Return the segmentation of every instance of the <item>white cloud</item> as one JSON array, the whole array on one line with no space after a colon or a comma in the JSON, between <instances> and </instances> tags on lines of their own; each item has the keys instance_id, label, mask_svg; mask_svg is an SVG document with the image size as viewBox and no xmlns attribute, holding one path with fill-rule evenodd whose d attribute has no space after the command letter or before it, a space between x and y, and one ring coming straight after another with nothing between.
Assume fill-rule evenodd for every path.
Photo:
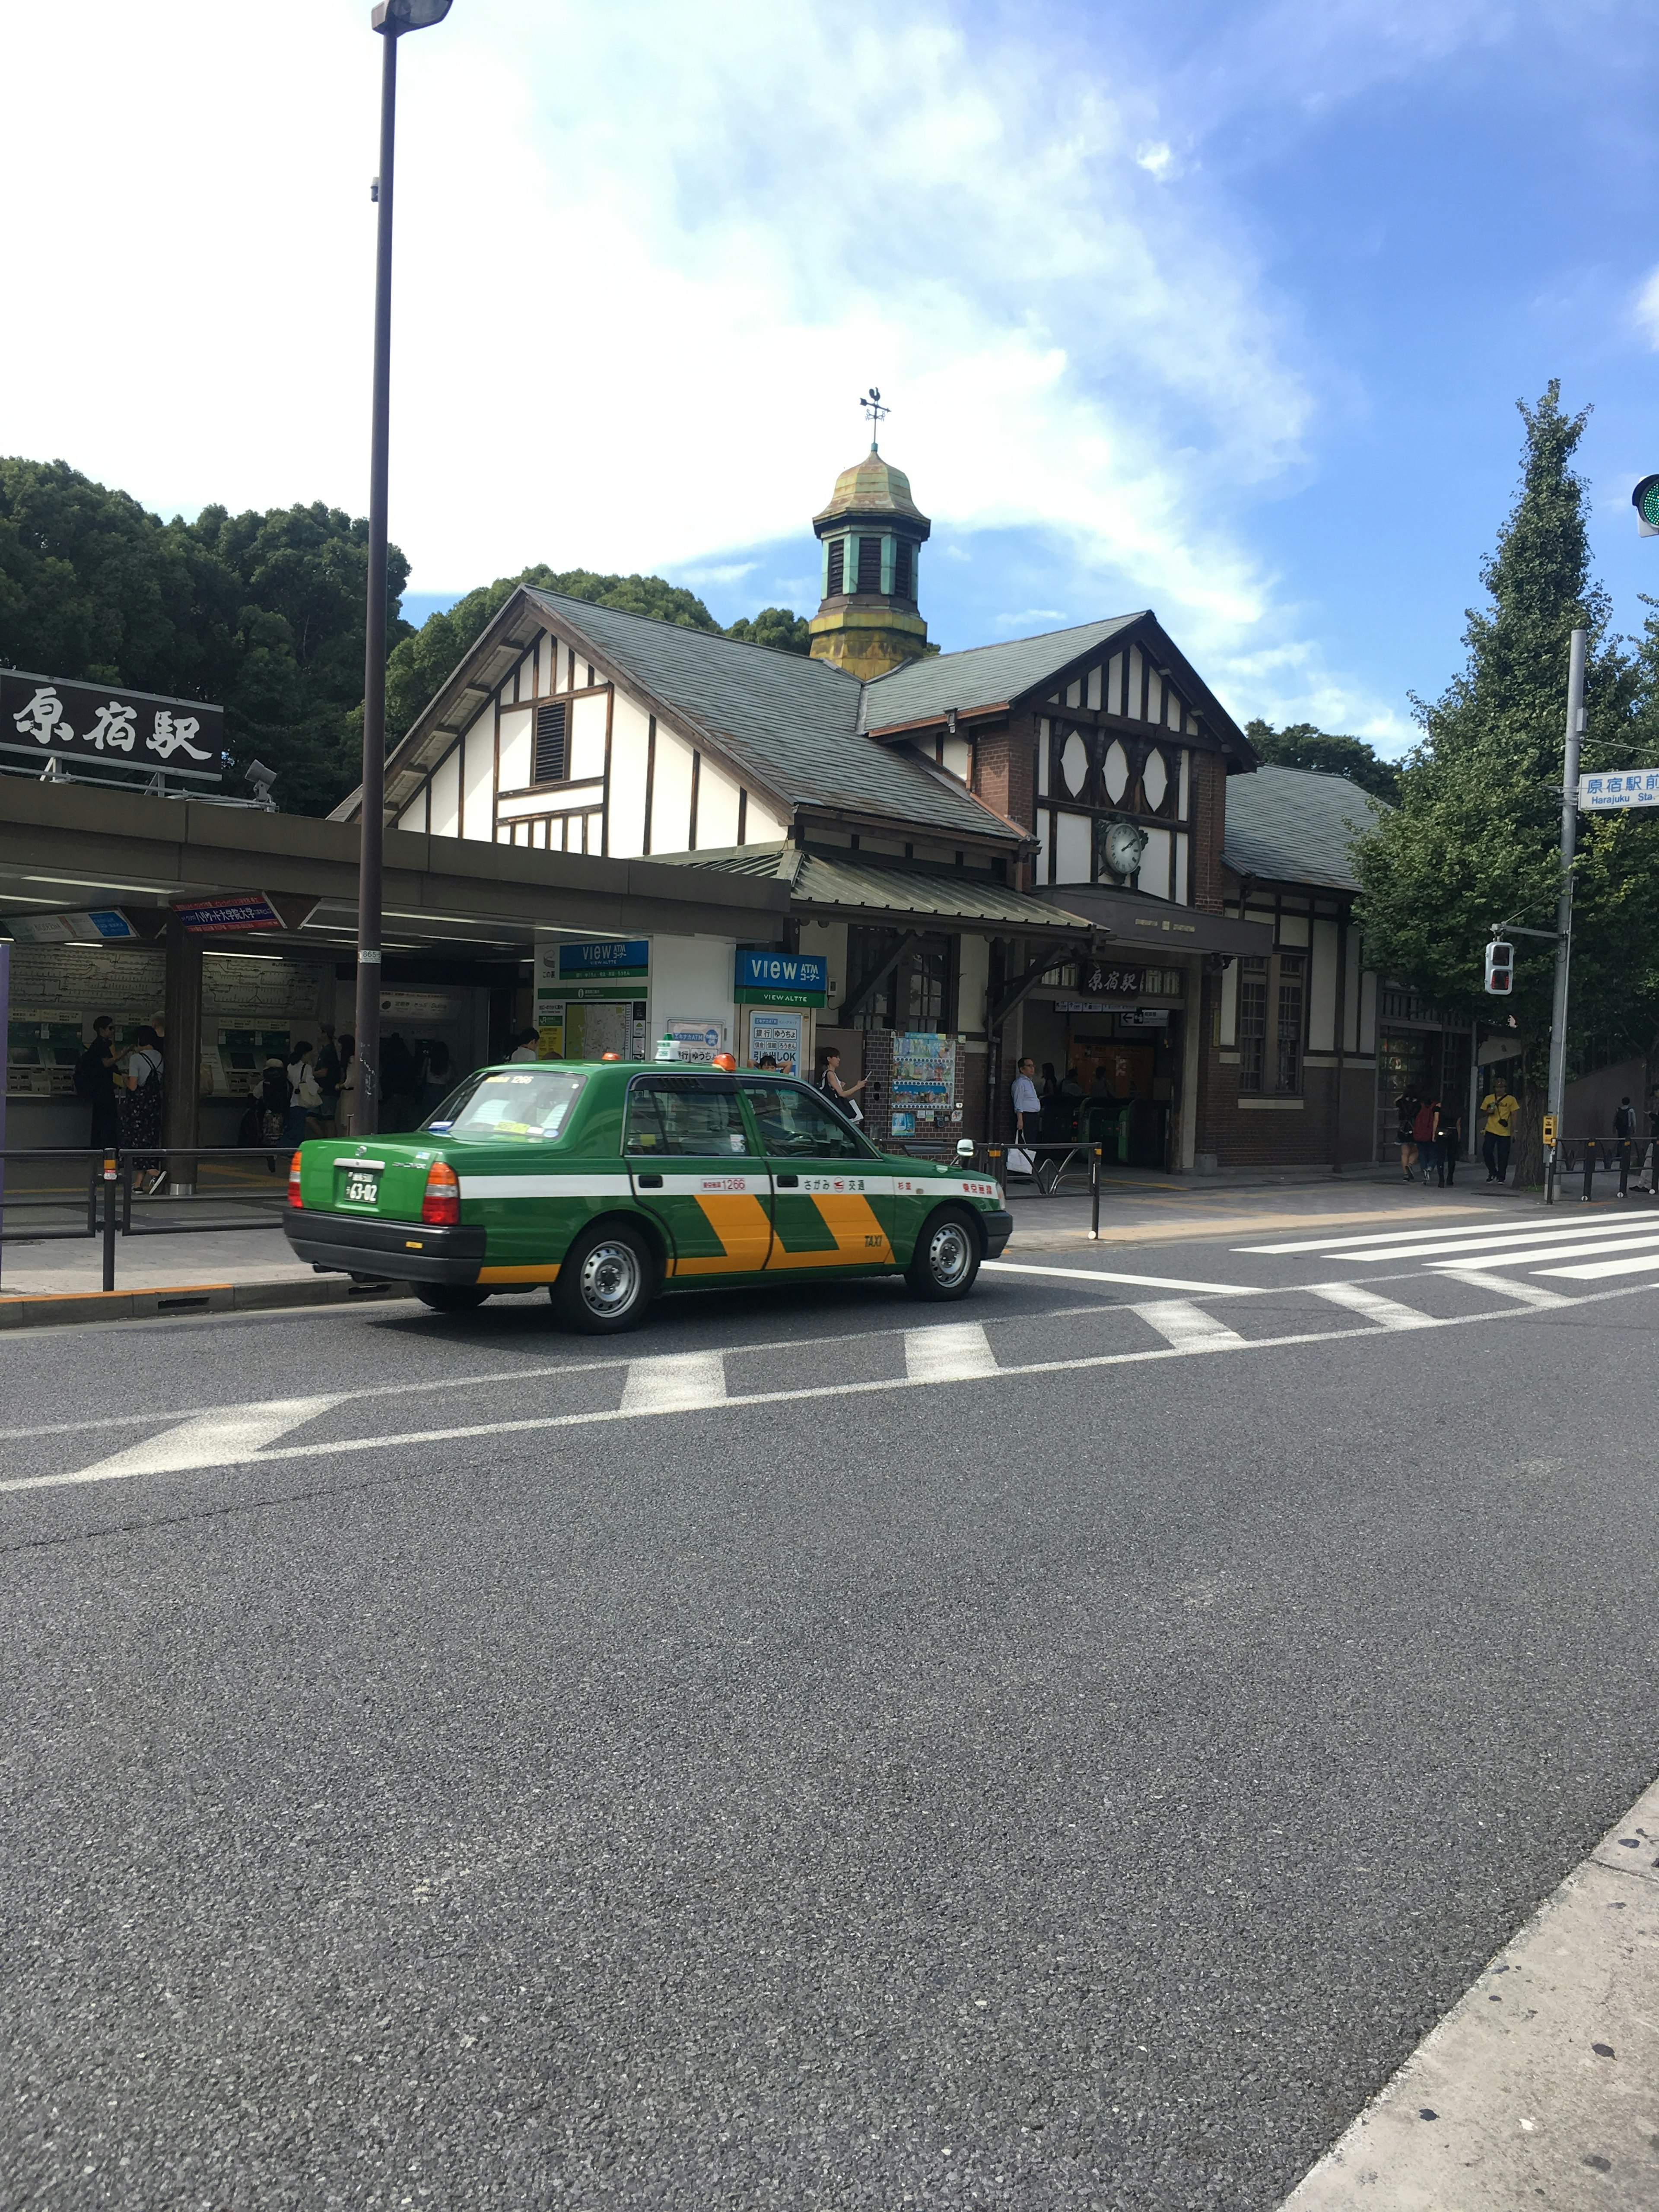
<instances>
[{"instance_id":1,"label":"white cloud","mask_svg":"<svg viewBox=\"0 0 1659 2212\"><path fill-rule=\"evenodd\" d=\"M1638 325L1644 330L1655 349L1659 351L1659 266L1648 277L1637 295L1634 306L1634 314Z\"/></svg>"},{"instance_id":2,"label":"white cloud","mask_svg":"<svg viewBox=\"0 0 1659 2212\"><path fill-rule=\"evenodd\" d=\"M1166 142L1146 143L1138 149L1134 157L1138 166L1160 180L1168 176L1178 173L1173 150Z\"/></svg>"}]
</instances>

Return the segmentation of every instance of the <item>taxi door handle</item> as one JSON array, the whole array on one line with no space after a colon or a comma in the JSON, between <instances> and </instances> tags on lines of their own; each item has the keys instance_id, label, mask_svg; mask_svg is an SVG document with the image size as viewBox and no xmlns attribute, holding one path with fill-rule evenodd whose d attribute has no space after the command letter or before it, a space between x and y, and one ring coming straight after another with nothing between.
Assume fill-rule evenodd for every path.
<instances>
[{"instance_id":1,"label":"taxi door handle","mask_svg":"<svg viewBox=\"0 0 1659 2212\"><path fill-rule=\"evenodd\" d=\"M663 1176L659 1174L647 1173L639 1175L636 1179L640 1188L659 1189L663 1188Z\"/></svg>"},{"instance_id":2,"label":"taxi door handle","mask_svg":"<svg viewBox=\"0 0 1659 2212\"><path fill-rule=\"evenodd\" d=\"M775 1185L780 1188L799 1188L799 1175L793 1173L777 1175L775 1178Z\"/></svg>"}]
</instances>

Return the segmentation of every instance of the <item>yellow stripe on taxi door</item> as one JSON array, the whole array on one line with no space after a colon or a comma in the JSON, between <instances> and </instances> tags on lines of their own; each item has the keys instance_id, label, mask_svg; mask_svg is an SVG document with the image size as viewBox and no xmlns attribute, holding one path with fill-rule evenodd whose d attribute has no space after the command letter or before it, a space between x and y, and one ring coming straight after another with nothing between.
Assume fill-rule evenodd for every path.
<instances>
[{"instance_id":1,"label":"yellow stripe on taxi door","mask_svg":"<svg viewBox=\"0 0 1659 2212\"><path fill-rule=\"evenodd\" d=\"M860 1194L811 1191L806 1194L836 1243L836 1250L786 1251L781 1241L775 1245L769 1266L770 1269L827 1267L840 1266L891 1264L893 1255L890 1240L868 1199Z\"/></svg>"}]
</instances>

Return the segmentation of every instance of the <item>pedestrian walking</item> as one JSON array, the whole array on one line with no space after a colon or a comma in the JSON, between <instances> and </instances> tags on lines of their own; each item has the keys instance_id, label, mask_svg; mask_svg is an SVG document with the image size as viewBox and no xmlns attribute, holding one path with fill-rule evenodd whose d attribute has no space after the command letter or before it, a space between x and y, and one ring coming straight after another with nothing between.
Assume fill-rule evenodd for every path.
<instances>
[{"instance_id":1,"label":"pedestrian walking","mask_svg":"<svg viewBox=\"0 0 1659 2212\"><path fill-rule=\"evenodd\" d=\"M312 1070L313 1047L308 1041L300 1041L295 1045L285 1071L288 1086L288 1098L283 1140L285 1146L296 1147L306 1139L307 1118L320 1106L320 1097Z\"/></svg>"},{"instance_id":2,"label":"pedestrian walking","mask_svg":"<svg viewBox=\"0 0 1659 2212\"><path fill-rule=\"evenodd\" d=\"M1455 1166L1461 1155L1462 1132L1461 1117L1455 1106L1449 1108L1443 1102L1441 1105L1437 1150L1437 1186L1443 1188L1454 1188Z\"/></svg>"},{"instance_id":3,"label":"pedestrian walking","mask_svg":"<svg viewBox=\"0 0 1659 2212\"><path fill-rule=\"evenodd\" d=\"M510 1062L526 1063L536 1061L538 1057L538 1031L534 1026L526 1026L514 1033L514 1048L508 1055Z\"/></svg>"},{"instance_id":4,"label":"pedestrian walking","mask_svg":"<svg viewBox=\"0 0 1659 2212\"><path fill-rule=\"evenodd\" d=\"M1418 1158L1418 1147L1415 1133L1415 1122L1423 1101L1414 1089L1408 1088L1396 1097L1396 1140L1400 1146L1402 1173L1405 1180L1413 1181L1413 1170Z\"/></svg>"},{"instance_id":5,"label":"pedestrian walking","mask_svg":"<svg viewBox=\"0 0 1659 2212\"><path fill-rule=\"evenodd\" d=\"M1625 1095L1614 1114L1613 1125L1619 1163L1620 1178L1617 1195L1621 1200L1628 1197L1633 1154L1639 1169L1640 1160L1636 1142L1638 1127L1636 1115L1629 1097Z\"/></svg>"},{"instance_id":6,"label":"pedestrian walking","mask_svg":"<svg viewBox=\"0 0 1659 2212\"><path fill-rule=\"evenodd\" d=\"M869 1079L866 1077L852 1085L842 1084L839 1072L841 1055L837 1048L827 1047L821 1054L817 1086L845 1118L854 1123L861 1122L864 1117L855 1095L864 1088Z\"/></svg>"},{"instance_id":7,"label":"pedestrian walking","mask_svg":"<svg viewBox=\"0 0 1659 2212\"><path fill-rule=\"evenodd\" d=\"M337 1107L337 1128L339 1134L356 1134L355 1118L357 1064L355 1050L355 1036L350 1033L342 1033L337 1041L340 1060L340 1073Z\"/></svg>"},{"instance_id":8,"label":"pedestrian walking","mask_svg":"<svg viewBox=\"0 0 1659 2212\"><path fill-rule=\"evenodd\" d=\"M1650 1094L1649 1106L1646 1180L1644 1188L1651 1192L1659 1192L1659 1086L1655 1086Z\"/></svg>"},{"instance_id":9,"label":"pedestrian walking","mask_svg":"<svg viewBox=\"0 0 1659 2212\"><path fill-rule=\"evenodd\" d=\"M1036 1063L1032 1057L1025 1057L1018 1062L1011 1092L1016 1141L1023 1146L1036 1139L1041 1131L1042 1101L1036 1085Z\"/></svg>"},{"instance_id":10,"label":"pedestrian walking","mask_svg":"<svg viewBox=\"0 0 1659 2212\"><path fill-rule=\"evenodd\" d=\"M337 1111L337 1098L340 1068L339 1054L334 1030L331 1025L321 1025L321 1040L313 1060L313 1077L320 1100L314 1116L319 1135L333 1135Z\"/></svg>"},{"instance_id":11,"label":"pedestrian walking","mask_svg":"<svg viewBox=\"0 0 1659 2212\"><path fill-rule=\"evenodd\" d=\"M1413 1120L1412 1133L1417 1157L1420 1163L1420 1176L1424 1188L1428 1188L1431 1168L1437 1159L1437 1136L1440 1110L1439 1101L1421 1102Z\"/></svg>"},{"instance_id":12,"label":"pedestrian walking","mask_svg":"<svg viewBox=\"0 0 1659 2212\"><path fill-rule=\"evenodd\" d=\"M1512 1123L1519 1110L1519 1103L1501 1079L1495 1080L1493 1089L1480 1101L1480 1109L1485 1116L1482 1153L1487 1170L1487 1181L1503 1184L1506 1179L1511 1146Z\"/></svg>"},{"instance_id":13,"label":"pedestrian walking","mask_svg":"<svg viewBox=\"0 0 1659 2212\"><path fill-rule=\"evenodd\" d=\"M153 1151L144 1152L160 1143L163 1117L164 1064L158 1032L152 1024L141 1024L135 1033L135 1046L126 1062L124 1092L119 1095L122 1148L133 1155L133 1168L137 1187L146 1194L154 1194L166 1178L165 1164Z\"/></svg>"},{"instance_id":14,"label":"pedestrian walking","mask_svg":"<svg viewBox=\"0 0 1659 2212\"><path fill-rule=\"evenodd\" d=\"M73 1079L76 1095L88 1103L91 1109L88 1143L93 1149L109 1152L120 1144L120 1122L116 1089L117 1062L114 1050L112 1018L104 1014L94 1020L93 1039L76 1062Z\"/></svg>"}]
</instances>

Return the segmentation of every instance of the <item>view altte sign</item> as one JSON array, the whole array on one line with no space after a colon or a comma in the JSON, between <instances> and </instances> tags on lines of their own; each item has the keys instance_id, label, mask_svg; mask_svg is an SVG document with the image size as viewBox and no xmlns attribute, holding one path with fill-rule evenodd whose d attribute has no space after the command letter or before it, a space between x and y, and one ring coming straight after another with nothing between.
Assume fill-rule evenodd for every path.
<instances>
[{"instance_id":1,"label":"view altte sign","mask_svg":"<svg viewBox=\"0 0 1659 2212\"><path fill-rule=\"evenodd\" d=\"M221 782L224 726L223 709L216 705L5 670L0 672L0 751L45 760L95 761L126 769Z\"/></svg>"}]
</instances>

